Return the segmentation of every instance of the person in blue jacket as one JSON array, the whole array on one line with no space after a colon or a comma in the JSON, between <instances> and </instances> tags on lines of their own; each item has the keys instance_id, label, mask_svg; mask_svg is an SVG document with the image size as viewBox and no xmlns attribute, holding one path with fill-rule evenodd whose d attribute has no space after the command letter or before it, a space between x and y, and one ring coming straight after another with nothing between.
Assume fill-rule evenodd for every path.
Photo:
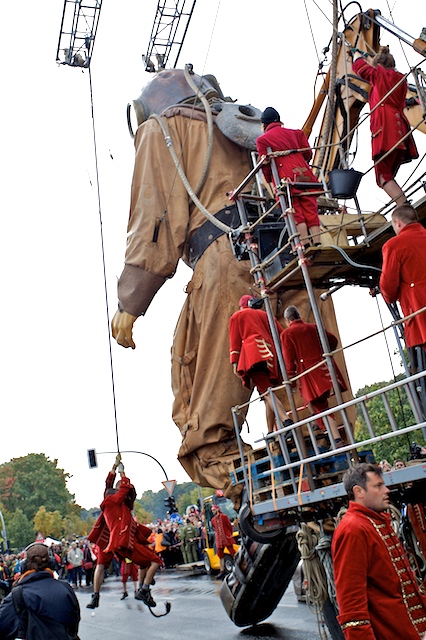
<instances>
[{"instance_id":1,"label":"person in blue jacket","mask_svg":"<svg viewBox=\"0 0 426 640\"><path fill-rule=\"evenodd\" d=\"M42 628L47 629L59 640L70 638L78 639L78 629L80 618L80 610L78 601L71 586L64 581L56 580L49 566L49 551L46 545L39 543L34 543L27 548L26 566L18 583L0 605L0 639L5 640L12 640L16 638L27 638L27 626L34 623Z\"/></svg>"}]
</instances>

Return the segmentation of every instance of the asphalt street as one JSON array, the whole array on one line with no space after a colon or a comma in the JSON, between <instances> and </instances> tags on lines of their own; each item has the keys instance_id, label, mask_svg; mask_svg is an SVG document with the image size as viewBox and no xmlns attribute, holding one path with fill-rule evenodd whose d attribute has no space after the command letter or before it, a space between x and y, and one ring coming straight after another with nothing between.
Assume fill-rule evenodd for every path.
<instances>
[{"instance_id":1,"label":"asphalt street","mask_svg":"<svg viewBox=\"0 0 426 640\"><path fill-rule=\"evenodd\" d=\"M183 637L196 637L202 640L248 640L256 638L290 640L312 640L320 637L316 618L305 603L298 603L291 583L274 613L268 620L255 627L245 628L237 628L227 616L219 597L220 583L214 576L202 575L190 575L177 569L163 571L156 578L156 584L151 591L158 605L154 610L157 614L165 613L165 601L171 602L171 612L166 616L158 619L151 615L149 609L141 602L134 599L132 585L128 584L129 597L121 601L122 587L120 578L109 577L102 587L100 607L93 611L85 608L91 597L91 588L83 588L76 591L81 606L81 619L79 635L82 640L116 640L135 639L141 637L152 640L170 640Z\"/></svg>"}]
</instances>

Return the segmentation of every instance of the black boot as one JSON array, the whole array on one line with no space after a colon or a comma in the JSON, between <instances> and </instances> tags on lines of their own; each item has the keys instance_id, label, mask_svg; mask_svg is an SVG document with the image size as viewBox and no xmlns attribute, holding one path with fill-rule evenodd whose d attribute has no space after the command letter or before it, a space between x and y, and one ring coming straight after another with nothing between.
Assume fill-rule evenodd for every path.
<instances>
[{"instance_id":1,"label":"black boot","mask_svg":"<svg viewBox=\"0 0 426 640\"><path fill-rule=\"evenodd\" d=\"M128 597L128 595L127 591L124 591L122 595L121 600L123 600Z\"/></svg>"},{"instance_id":2,"label":"black boot","mask_svg":"<svg viewBox=\"0 0 426 640\"><path fill-rule=\"evenodd\" d=\"M139 600L143 601L146 605L152 608L156 607L156 603L153 599L149 589L143 588L138 590L135 596L136 599Z\"/></svg>"},{"instance_id":3,"label":"black boot","mask_svg":"<svg viewBox=\"0 0 426 640\"><path fill-rule=\"evenodd\" d=\"M93 593L92 595L92 599L90 603L86 605L86 608L93 609L99 607L100 594L98 593Z\"/></svg>"}]
</instances>

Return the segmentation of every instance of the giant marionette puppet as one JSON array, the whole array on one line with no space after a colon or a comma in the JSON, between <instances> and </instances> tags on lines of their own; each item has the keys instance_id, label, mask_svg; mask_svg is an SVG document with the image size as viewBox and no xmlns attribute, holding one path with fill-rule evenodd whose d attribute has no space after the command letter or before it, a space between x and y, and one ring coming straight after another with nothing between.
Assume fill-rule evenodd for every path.
<instances>
[{"instance_id":1,"label":"giant marionette puppet","mask_svg":"<svg viewBox=\"0 0 426 640\"><path fill-rule=\"evenodd\" d=\"M237 504L239 488L231 485L227 460L238 452L231 407L247 402L251 392L243 387L233 372L229 360L228 323L242 295L249 293L253 283L249 262L235 259L226 230L240 226L239 216L226 194L237 187L251 170L250 151L256 149L255 140L261 134L260 111L250 106L240 106L226 100L213 76L198 77L188 67L184 70L163 70L144 88L140 97L134 103L139 125L134 139L136 152L124 269L118 283L119 308L112 321L112 334L121 346L135 348L131 332L137 317L145 314L154 296L166 280L174 276L180 258L193 269L193 276L186 288L187 297L176 327L172 350L173 419L183 436L177 457L193 481L200 485L221 489ZM279 295L278 306L296 305L305 319L314 321L306 292L292 290ZM331 300L320 304L325 327L334 334L338 333ZM205 217L209 214L214 215L214 221Z\"/></svg>"}]
</instances>

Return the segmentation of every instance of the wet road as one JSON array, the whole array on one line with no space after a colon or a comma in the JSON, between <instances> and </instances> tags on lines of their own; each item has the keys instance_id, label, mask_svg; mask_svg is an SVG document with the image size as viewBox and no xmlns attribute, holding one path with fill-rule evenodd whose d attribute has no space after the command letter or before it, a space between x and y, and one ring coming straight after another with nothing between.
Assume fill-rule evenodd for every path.
<instances>
[{"instance_id":1,"label":"wet road","mask_svg":"<svg viewBox=\"0 0 426 640\"><path fill-rule=\"evenodd\" d=\"M118 640L135 639L141 637L148 640L172 640L183 637L200 640L249 640L254 638L289 640L313 640L320 637L315 616L308 608L306 604L297 602L291 583L276 610L268 620L256 627L244 628L237 628L227 616L219 597L220 583L213 576L203 575L192 576L178 570L167 570L159 575L152 593L157 602L156 613L164 613L166 600L171 603L171 611L167 616L157 619L152 616L144 604L134 599L132 585L128 584L129 597L121 602L122 586L119 578L109 577L102 587L100 607L92 611L86 608L91 596L91 588L82 588L76 592L81 607L80 640Z\"/></svg>"}]
</instances>

